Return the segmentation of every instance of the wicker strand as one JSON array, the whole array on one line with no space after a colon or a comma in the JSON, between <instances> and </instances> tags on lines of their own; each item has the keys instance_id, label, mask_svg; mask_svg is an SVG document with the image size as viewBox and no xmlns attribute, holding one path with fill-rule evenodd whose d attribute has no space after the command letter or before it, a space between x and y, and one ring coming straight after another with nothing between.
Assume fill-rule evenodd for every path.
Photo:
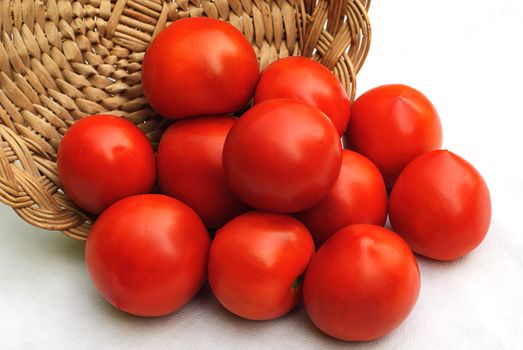
<instances>
[{"instance_id":1,"label":"wicker strand","mask_svg":"<svg viewBox=\"0 0 523 350\"><path fill-rule=\"evenodd\" d=\"M153 38L171 22L181 18L207 16L227 21L239 29L253 45L262 69L275 60L292 55L306 55L320 62L333 71L353 99L356 91L356 75L363 65L370 45L371 30L367 11L371 1L357 0L0 0L0 201L10 206L27 222L47 230L60 230L73 239L85 239L95 218L76 207L61 189L56 167L56 158L59 142L68 129L76 120L90 114L107 113L122 116L138 125L155 146L170 121L157 116L143 96L141 88L141 64L146 48Z\"/></svg>"}]
</instances>

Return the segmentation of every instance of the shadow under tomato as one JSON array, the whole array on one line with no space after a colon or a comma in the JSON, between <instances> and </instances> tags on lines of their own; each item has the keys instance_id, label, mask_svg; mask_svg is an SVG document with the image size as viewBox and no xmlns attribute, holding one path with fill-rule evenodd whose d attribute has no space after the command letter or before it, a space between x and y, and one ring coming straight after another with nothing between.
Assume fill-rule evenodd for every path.
<instances>
[{"instance_id":1,"label":"shadow under tomato","mask_svg":"<svg viewBox=\"0 0 523 350\"><path fill-rule=\"evenodd\" d=\"M428 267L432 269L452 269L461 268L465 265L469 263L474 258L470 256L475 253L471 251L471 253L455 260L447 261L441 261L429 258L415 253L415 256L420 266Z\"/></svg>"},{"instance_id":2,"label":"shadow under tomato","mask_svg":"<svg viewBox=\"0 0 523 350\"><path fill-rule=\"evenodd\" d=\"M180 309L173 313L168 315L156 317L145 317L133 315L118 309L111 304L92 286L94 296L92 298L96 308L106 316L120 322L135 325L140 324L149 327L153 327L159 323L172 322L170 321L178 318L183 319L187 313L194 311L196 305L199 309L203 308L207 309L207 305L201 307L201 304L212 304L216 302L210 290L206 284L194 297L190 302Z\"/></svg>"},{"instance_id":3,"label":"shadow under tomato","mask_svg":"<svg viewBox=\"0 0 523 350\"><path fill-rule=\"evenodd\" d=\"M147 330L147 332L154 332L165 328L165 324L173 332L183 335L187 329L201 326L204 322L212 324L212 329L205 328L205 332L219 332L219 339L234 337L251 344L263 344L264 339L272 339L273 335L283 334L295 334L305 337L307 344L314 345L322 348L337 349L366 349L373 348L387 341L390 335L374 341L366 342L348 342L335 339L323 333L313 325L307 315L303 304L299 305L288 314L275 320L265 321L253 321L244 319L229 312L217 301L209 287L205 285L187 305L171 315L153 318L138 317L122 312L111 305L98 294L92 299L103 318L108 318L107 325L128 330L132 329ZM202 321L210 317L211 321Z\"/></svg>"},{"instance_id":4,"label":"shadow under tomato","mask_svg":"<svg viewBox=\"0 0 523 350\"><path fill-rule=\"evenodd\" d=\"M345 341L334 338L324 333L318 328L317 328L309 318L306 313L305 308L301 306L300 314L301 321L303 325L303 328L306 328L309 335L314 338L323 345L328 347L330 349L367 349L377 347L386 342L389 337L394 336L395 331L392 332L384 337L375 340L369 341Z\"/></svg>"},{"instance_id":5,"label":"shadow under tomato","mask_svg":"<svg viewBox=\"0 0 523 350\"><path fill-rule=\"evenodd\" d=\"M305 333L309 337L313 338L314 342L330 349L348 349L346 348L360 349L372 347L381 343L385 342L389 335L380 339L368 342L349 342L336 339L325 334L316 327L308 317L303 303L299 304L286 315L274 320L262 321L257 321L247 320L233 314L224 308L213 296L209 287L205 297L211 297L214 301L209 312L215 313L219 321L227 324L227 326L233 328L240 334L247 332L254 336L258 333L263 336L269 328L276 327L281 327L288 328L290 332L294 331L290 327L296 327L300 329L301 333Z\"/></svg>"}]
</instances>

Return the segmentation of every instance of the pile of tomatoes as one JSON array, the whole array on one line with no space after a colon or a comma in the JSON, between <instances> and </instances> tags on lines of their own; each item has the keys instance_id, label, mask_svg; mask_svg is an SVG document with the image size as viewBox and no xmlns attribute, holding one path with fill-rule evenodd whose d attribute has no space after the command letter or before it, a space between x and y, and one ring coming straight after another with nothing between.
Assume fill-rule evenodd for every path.
<instances>
[{"instance_id":1,"label":"pile of tomatoes","mask_svg":"<svg viewBox=\"0 0 523 350\"><path fill-rule=\"evenodd\" d=\"M302 300L312 322L325 333L342 340L368 340L382 337L398 326L414 307L420 288L420 273L414 253L437 260L454 260L470 252L482 242L490 223L490 200L487 185L474 167L458 155L441 149L442 133L439 117L431 102L417 90L403 85L381 86L365 93L352 106L342 85L330 71L311 59L300 57L282 58L260 73L256 53L238 30L226 23L205 17L175 21L154 40L145 55L142 67L142 88L150 104L161 116L175 120L161 138L156 156L146 136L138 127L123 118L106 115L85 117L72 126L59 146L58 171L64 190L78 206L98 216L86 244L86 262L92 282L112 305L134 315L154 317L173 313L187 303L207 281L219 302L235 315L252 320L270 320L287 314ZM384 228L388 213L393 231Z\"/></svg>"}]
</instances>

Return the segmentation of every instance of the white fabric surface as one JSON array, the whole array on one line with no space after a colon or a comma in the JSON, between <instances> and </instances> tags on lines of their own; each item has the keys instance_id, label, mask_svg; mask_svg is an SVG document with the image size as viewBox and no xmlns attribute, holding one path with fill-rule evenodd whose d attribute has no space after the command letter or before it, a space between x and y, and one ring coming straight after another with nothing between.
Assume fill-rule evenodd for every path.
<instances>
[{"instance_id":1,"label":"white fabric surface","mask_svg":"<svg viewBox=\"0 0 523 350\"><path fill-rule=\"evenodd\" d=\"M440 263L419 259L422 277L422 288L418 302L409 319L393 333L379 341L358 344L338 342L321 334L308 320L302 307L277 321L256 323L242 320L227 313L214 299L208 290L204 290L186 307L170 317L155 319L139 319L119 312L107 304L91 285L85 270L83 244L56 233L46 232L29 226L4 205L0 205L0 349L187 349L393 349L521 349L520 339L523 328L523 233L521 229L521 213L523 209L523 186L522 163L523 137L521 100L523 75L522 62L523 2L516 0L460 0L421 1L409 0L383 1L374 0L370 14L373 25L373 44L369 58L359 77L359 93L383 83L407 83L423 91L438 108L444 128L444 146L471 161L484 176L491 190L493 215L490 231L481 247L466 258L450 263Z\"/></svg>"}]
</instances>

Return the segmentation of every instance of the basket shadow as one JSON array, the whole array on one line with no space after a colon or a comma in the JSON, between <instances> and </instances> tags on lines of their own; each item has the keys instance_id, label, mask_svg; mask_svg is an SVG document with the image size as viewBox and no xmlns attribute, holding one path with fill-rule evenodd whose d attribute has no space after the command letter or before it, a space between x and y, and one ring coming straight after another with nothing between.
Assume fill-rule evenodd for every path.
<instances>
[{"instance_id":1,"label":"basket shadow","mask_svg":"<svg viewBox=\"0 0 523 350\"><path fill-rule=\"evenodd\" d=\"M3 244L7 244L12 251L20 256L32 256L34 260L46 261L46 259L52 258L52 260L65 260L69 263L74 262L79 264L83 264L84 256L85 243L67 237L61 233L56 231L47 231L33 226L27 223L20 218L7 206L0 204L0 214L2 226L0 239L3 241Z\"/></svg>"}]
</instances>

